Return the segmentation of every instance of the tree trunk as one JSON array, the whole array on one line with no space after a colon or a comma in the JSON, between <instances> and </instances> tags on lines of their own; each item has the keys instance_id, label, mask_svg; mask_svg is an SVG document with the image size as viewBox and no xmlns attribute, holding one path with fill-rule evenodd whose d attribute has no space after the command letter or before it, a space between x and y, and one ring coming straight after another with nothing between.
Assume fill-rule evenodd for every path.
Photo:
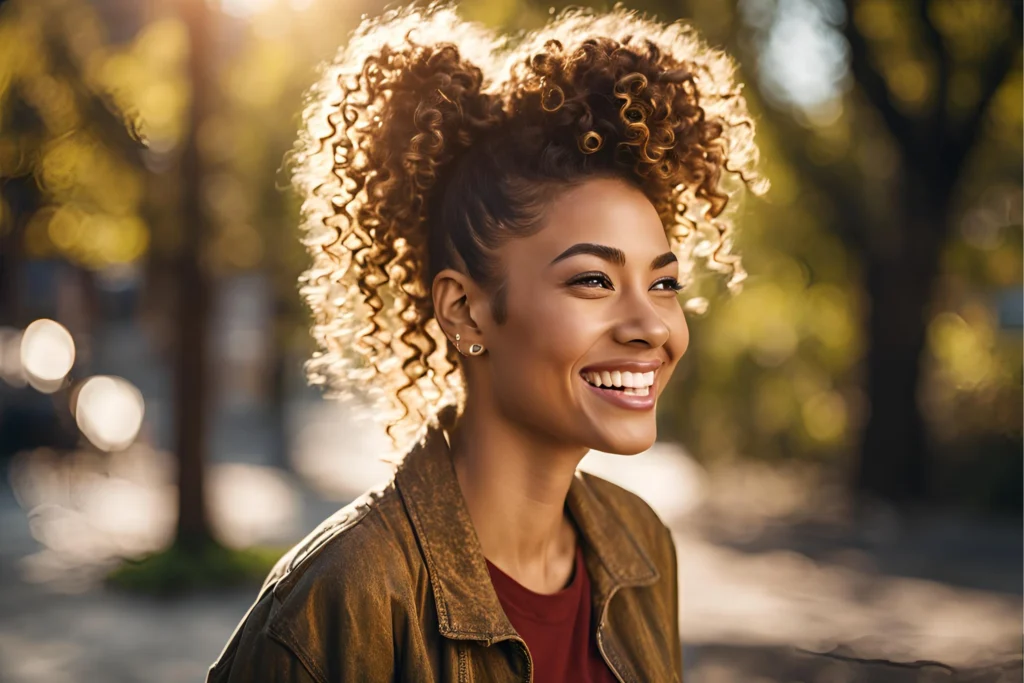
<instances>
[{"instance_id":1,"label":"tree trunk","mask_svg":"<svg viewBox=\"0 0 1024 683\"><path fill-rule=\"evenodd\" d=\"M207 366L209 316L211 291L210 280L203 258L204 236L209 232L202 194L202 162L197 142L198 133L205 114L210 85L207 78L210 19L204 0L191 0L183 6L184 18L189 28L192 93L190 124L181 162L182 184L181 227L182 237L178 254L177 348L176 365L176 433L177 437L179 512L176 543L184 548L197 549L212 539L207 512L204 479L206 455L206 431L209 402Z\"/></svg>"},{"instance_id":2,"label":"tree trunk","mask_svg":"<svg viewBox=\"0 0 1024 683\"><path fill-rule=\"evenodd\" d=\"M24 233L30 218L40 203L38 186L31 175L0 179L0 201L4 202L5 206L0 206L0 212L7 212L7 215L0 215L0 225L6 222L6 228L0 228L0 325L22 327L29 322L23 318L25 314L21 307L20 281L24 250Z\"/></svg>"},{"instance_id":3,"label":"tree trunk","mask_svg":"<svg viewBox=\"0 0 1024 683\"><path fill-rule=\"evenodd\" d=\"M926 427L918 402L918 391L934 287L937 277L942 246L946 240L948 207L943 203L935 201L936 195L921 178L912 178L899 192L901 196L893 205L904 209L895 219L902 221L894 244L869 246L872 252L866 259L865 283L871 304L867 322L866 388L870 411L860 445L860 454L855 484L860 493L898 503L922 500L928 493L931 472Z\"/></svg>"},{"instance_id":4,"label":"tree trunk","mask_svg":"<svg viewBox=\"0 0 1024 683\"><path fill-rule=\"evenodd\" d=\"M270 355L270 388L268 400L270 427L270 464L283 469L291 469L287 423L287 389L288 357L279 335L274 333L275 342ZM274 321L275 328L282 324L276 315Z\"/></svg>"}]
</instances>

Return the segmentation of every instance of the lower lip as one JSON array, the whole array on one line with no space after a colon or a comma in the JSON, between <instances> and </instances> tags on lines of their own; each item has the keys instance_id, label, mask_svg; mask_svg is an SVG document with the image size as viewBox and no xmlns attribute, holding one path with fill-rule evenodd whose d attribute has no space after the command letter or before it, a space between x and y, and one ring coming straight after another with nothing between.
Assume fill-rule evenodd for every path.
<instances>
[{"instance_id":1,"label":"lower lip","mask_svg":"<svg viewBox=\"0 0 1024 683\"><path fill-rule=\"evenodd\" d=\"M655 405L656 397L655 385L650 386L647 396L630 395L618 390L608 389L601 387L596 387L585 380L581 377L580 379L590 391L616 406L630 410L645 411L653 409Z\"/></svg>"}]
</instances>

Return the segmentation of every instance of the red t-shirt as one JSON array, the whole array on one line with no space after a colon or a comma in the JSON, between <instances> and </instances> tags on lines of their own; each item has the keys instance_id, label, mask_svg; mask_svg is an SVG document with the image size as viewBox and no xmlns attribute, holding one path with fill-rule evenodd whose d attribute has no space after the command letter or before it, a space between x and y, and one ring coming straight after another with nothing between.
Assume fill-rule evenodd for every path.
<instances>
[{"instance_id":1,"label":"red t-shirt","mask_svg":"<svg viewBox=\"0 0 1024 683\"><path fill-rule=\"evenodd\" d=\"M534 683L615 683L615 678L598 651L595 638L591 637L591 590L581 544L578 543L574 573L568 585L557 593L547 595L534 592L518 583L487 560L487 566L500 603L514 628L525 641L534 663Z\"/></svg>"}]
</instances>

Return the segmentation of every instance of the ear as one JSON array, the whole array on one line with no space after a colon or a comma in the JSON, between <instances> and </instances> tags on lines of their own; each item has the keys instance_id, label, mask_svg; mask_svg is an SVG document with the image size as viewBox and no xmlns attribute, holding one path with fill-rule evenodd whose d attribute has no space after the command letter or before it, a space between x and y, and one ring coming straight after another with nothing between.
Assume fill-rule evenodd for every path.
<instances>
[{"instance_id":1,"label":"ear","mask_svg":"<svg viewBox=\"0 0 1024 683\"><path fill-rule=\"evenodd\" d=\"M476 321L486 315L487 298L472 279L457 270L449 268L443 270L436 275L432 284L432 296L435 316L444 332L454 346L456 334L460 335L461 339L459 343L463 353L473 344L484 344L482 330Z\"/></svg>"}]
</instances>

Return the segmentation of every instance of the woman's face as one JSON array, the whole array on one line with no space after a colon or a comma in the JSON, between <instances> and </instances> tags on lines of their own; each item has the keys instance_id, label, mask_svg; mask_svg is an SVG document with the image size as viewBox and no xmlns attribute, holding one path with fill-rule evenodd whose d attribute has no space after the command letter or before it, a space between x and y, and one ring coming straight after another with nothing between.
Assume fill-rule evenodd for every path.
<instances>
[{"instance_id":1,"label":"woman's face","mask_svg":"<svg viewBox=\"0 0 1024 683\"><path fill-rule=\"evenodd\" d=\"M650 448L656 437L655 404L688 344L688 327L676 293L678 266L656 210L642 192L617 179L592 179L560 195L545 212L542 230L528 237L511 240L501 247L500 258L507 281L507 319L500 325L489 319L482 329L488 352L487 364L496 405L506 418L557 442L628 455Z\"/></svg>"}]
</instances>

